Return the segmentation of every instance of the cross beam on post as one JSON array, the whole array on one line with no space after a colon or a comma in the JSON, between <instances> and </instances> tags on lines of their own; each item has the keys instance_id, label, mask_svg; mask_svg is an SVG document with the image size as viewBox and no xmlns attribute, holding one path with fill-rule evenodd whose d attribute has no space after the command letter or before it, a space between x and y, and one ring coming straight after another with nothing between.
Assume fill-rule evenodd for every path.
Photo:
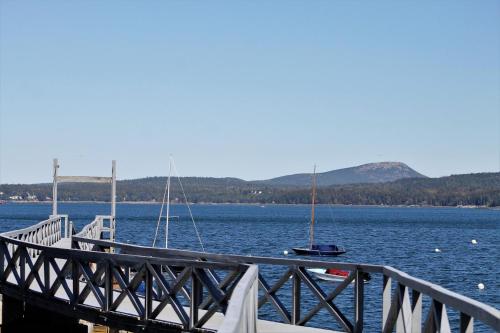
<instances>
[{"instance_id":1,"label":"cross beam on post","mask_svg":"<svg viewBox=\"0 0 500 333\"><path fill-rule=\"evenodd\" d=\"M114 221L116 213L116 160L112 160L112 164L111 177L82 176L59 176L58 172L59 166L57 157L53 161L53 184L52 207L52 215L57 217L58 213L58 184L66 182L77 183L98 183L111 184L111 209L110 213L111 219L111 239L114 240L114 233L115 223Z\"/></svg>"}]
</instances>

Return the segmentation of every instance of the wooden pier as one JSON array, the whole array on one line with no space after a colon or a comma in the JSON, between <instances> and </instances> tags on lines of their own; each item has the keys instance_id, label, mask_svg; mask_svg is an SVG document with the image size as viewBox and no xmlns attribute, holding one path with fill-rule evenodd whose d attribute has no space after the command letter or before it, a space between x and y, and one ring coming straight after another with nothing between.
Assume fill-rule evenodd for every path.
<instances>
[{"instance_id":1,"label":"wooden pier","mask_svg":"<svg viewBox=\"0 0 500 333\"><path fill-rule=\"evenodd\" d=\"M77 233L67 215L58 215L56 199L50 218L30 227L0 234L0 287L1 305L0 332L21 332L23 327L38 320L65 321L51 331L87 331L78 321L107 326L113 331L150 332L293 333L363 332L366 326L365 275L370 274L379 281L380 316L376 323L370 322L371 332L375 326L380 332L473 332L477 322L494 331L500 331L500 312L494 308L387 266L218 254L137 246L115 242L114 198L110 215L99 215ZM309 274L307 268L336 268L349 271L349 276L341 283L321 283ZM115 163L112 177L59 178L55 160L54 190L57 194L57 182L62 179L109 182L115 192ZM269 320L259 319L264 313ZM349 306L343 303L350 298ZM448 320L453 316L459 319Z\"/></svg>"}]
</instances>

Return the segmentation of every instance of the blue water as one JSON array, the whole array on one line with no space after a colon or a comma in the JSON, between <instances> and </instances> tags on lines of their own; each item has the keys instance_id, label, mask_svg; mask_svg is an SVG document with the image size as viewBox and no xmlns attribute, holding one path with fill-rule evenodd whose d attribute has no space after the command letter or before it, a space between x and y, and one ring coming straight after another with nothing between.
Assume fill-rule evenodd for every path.
<instances>
[{"instance_id":1,"label":"blue water","mask_svg":"<svg viewBox=\"0 0 500 333\"><path fill-rule=\"evenodd\" d=\"M349 252L332 260L339 261L390 265L416 277L424 279L498 308L500 307L499 287L500 229L500 211L483 209L431 208L413 208L318 206L317 211L316 239L318 243L334 241L346 247ZM305 205L286 206L282 205L193 205L192 210L207 251L211 252L284 257L282 251L307 244L310 207ZM161 206L153 204L118 204L117 209L117 241L150 246ZM50 213L51 206L44 204L0 204L0 232L30 225L46 218ZM180 218L170 224L169 247L196 250L201 250L185 205L174 205L171 209L171 214ZM381 277L376 275L366 286L365 332L380 331L380 311ZM97 214L107 214L110 206L103 204L60 204L60 213L68 213L79 229ZM352 315L352 290L346 290L335 302L351 319ZM322 310L310 325L337 328L326 311ZM271 283L279 278L280 270L262 267L262 271ZM316 304L311 295L307 294L307 287L303 286L304 307L312 307ZM277 319L267 304L260 312L262 317ZM287 306L290 298L288 285L280 295ZM160 233L161 246L164 246L164 226ZM487 328L477 325L476 331L489 332ZM321 281L321 286L327 289L335 287ZM478 282L487 286L484 290L477 289ZM471 245L471 239L477 239L478 245ZM450 313L451 320L455 322L456 314ZM439 248L442 252L436 253L434 248Z\"/></svg>"}]
</instances>

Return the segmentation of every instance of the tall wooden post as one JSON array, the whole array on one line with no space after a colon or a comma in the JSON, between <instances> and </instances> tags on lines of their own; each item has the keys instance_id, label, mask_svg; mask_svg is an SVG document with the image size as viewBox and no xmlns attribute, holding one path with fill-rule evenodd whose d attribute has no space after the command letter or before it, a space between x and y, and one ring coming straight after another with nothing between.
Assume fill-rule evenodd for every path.
<instances>
[{"instance_id":1,"label":"tall wooden post","mask_svg":"<svg viewBox=\"0 0 500 333\"><path fill-rule=\"evenodd\" d=\"M58 214L57 211L57 189L58 167L59 167L57 158L53 159L53 185L52 204L52 215L55 216Z\"/></svg>"},{"instance_id":2,"label":"tall wooden post","mask_svg":"<svg viewBox=\"0 0 500 333\"><path fill-rule=\"evenodd\" d=\"M112 163L112 179L111 184L112 182L111 195L111 216L114 218L116 214L116 160L113 160Z\"/></svg>"},{"instance_id":3,"label":"tall wooden post","mask_svg":"<svg viewBox=\"0 0 500 333\"><path fill-rule=\"evenodd\" d=\"M363 332L364 320L364 284L363 271L362 273L358 267L355 272L354 300L354 307L355 311L354 316L354 332L359 333Z\"/></svg>"},{"instance_id":4,"label":"tall wooden post","mask_svg":"<svg viewBox=\"0 0 500 333\"><path fill-rule=\"evenodd\" d=\"M116 160L112 160L112 167L111 188L111 209L110 230L110 240L114 242L115 240L115 226L116 204Z\"/></svg>"}]
</instances>

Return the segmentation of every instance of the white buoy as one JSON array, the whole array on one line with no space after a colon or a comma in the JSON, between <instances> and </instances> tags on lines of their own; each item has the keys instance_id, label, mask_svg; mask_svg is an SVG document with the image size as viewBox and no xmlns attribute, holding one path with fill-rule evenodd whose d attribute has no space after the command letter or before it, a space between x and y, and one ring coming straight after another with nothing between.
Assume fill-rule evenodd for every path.
<instances>
[{"instance_id":1,"label":"white buoy","mask_svg":"<svg viewBox=\"0 0 500 333\"><path fill-rule=\"evenodd\" d=\"M434 250L437 254L438 253L442 251L438 248L434 248L436 249Z\"/></svg>"},{"instance_id":2,"label":"white buoy","mask_svg":"<svg viewBox=\"0 0 500 333\"><path fill-rule=\"evenodd\" d=\"M472 239L471 242L474 246L475 245L478 243L476 239Z\"/></svg>"},{"instance_id":3,"label":"white buoy","mask_svg":"<svg viewBox=\"0 0 500 333\"><path fill-rule=\"evenodd\" d=\"M288 255L288 251L286 250L284 250L283 253L284 255Z\"/></svg>"},{"instance_id":4,"label":"white buoy","mask_svg":"<svg viewBox=\"0 0 500 333\"><path fill-rule=\"evenodd\" d=\"M480 283L477 285L478 289L483 290L485 287L486 286L482 283Z\"/></svg>"}]
</instances>

